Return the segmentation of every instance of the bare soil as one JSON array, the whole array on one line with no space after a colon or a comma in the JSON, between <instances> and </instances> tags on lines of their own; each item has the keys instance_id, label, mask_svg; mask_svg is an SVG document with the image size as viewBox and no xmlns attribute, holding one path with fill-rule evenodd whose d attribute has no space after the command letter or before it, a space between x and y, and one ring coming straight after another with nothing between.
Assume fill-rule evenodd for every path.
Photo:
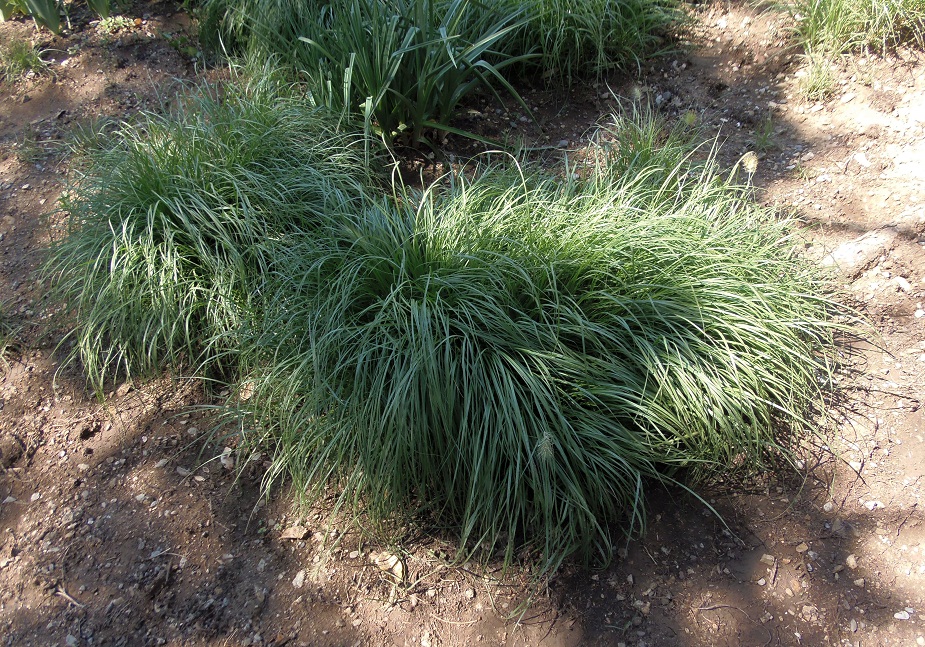
<instances>
[{"instance_id":1,"label":"bare soil","mask_svg":"<svg viewBox=\"0 0 925 647\"><path fill-rule=\"evenodd\" d=\"M0 87L0 299L19 334L0 379L0 638L6 645L548 645L724 646L815 645L925 645L925 529L921 499L925 469L925 183L925 71L921 52L861 53L843 61L832 98L816 103L800 98L801 59L788 45L787 16L730 3L700 4L689 50L644 67L641 81L622 78L576 88L569 94L524 90L539 123L475 101L465 117L488 135L517 137L554 147L577 160L593 128L636 91L673 119L693 111L705 132L722 142L721 159L730 168L747 150L761 153L754 182L757 199L792 213L802 221L807 253L829 267L880 333L863 350L863 372L845 387L852 397L826 447L808 447L802 469L734 483L705 494L729 527L700 503L675 491L653 496L648 535L626 547L603 571L569 563L537 593L526 574L502 574L489 564L450 564L453 546L410 531L399 547L373 544L348 527L329 527L321 513L297 514L284 487L267 501L258 494L264 459L256 458L238 481L218 458L224 448L207 439L212 421L199 386L166 378L143 384L117 384L102 402L92 396L75 368L60 368L55 350L61 332L47 326L49 313L35 272L62 220L52 212L68 172L68 158L56 146L76 125L101 116L123 118L168 98L179 80L201 76L192 23L176 6L156 1L134 4L121 28L109 34L78 14L66 35L52 38L21 19L0 24L0 38L31 37L45 49L51 71Z\"/></svg>"}]
</instances>

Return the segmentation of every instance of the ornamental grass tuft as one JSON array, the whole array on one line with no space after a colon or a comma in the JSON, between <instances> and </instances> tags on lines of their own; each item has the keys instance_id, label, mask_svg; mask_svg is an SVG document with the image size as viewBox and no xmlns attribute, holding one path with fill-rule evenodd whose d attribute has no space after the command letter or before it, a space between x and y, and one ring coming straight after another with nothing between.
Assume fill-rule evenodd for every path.
<instances>
[{"instance_id":1,"label":"ornamental grass tuft","mask_svg":"<svg viewBox=\"0 0 925 647\"><path fill-rule=\"evenodd\" d=\"M693 168L670 147L631 158L600 149L601 164L587 179L564 181L539 173L492 167L414 192L372 202L363 210L330 218L314 233L294 236L273 260L265 318L243 350L247 372L240 399L245 441L269 450L274 459L266 483L288 476L308 502L336 491L340 503L378 521L424 520L457 536L461 547L500 549L508 563L527 548L547 572L572 553L604 562L612 555L613 523L630 534L644 529L646 493L659 483L679 482L694 486L735 464L757 468L790 449L818 412L836 365L839 308L811 265L799 256L786 224L749 200L749 192L720 178L709 162Z\"/></svg>"},{"instance_id":2,"label":"ornamental grass tuft","mask_svg":"<svg viewBox=\"0 0 925 647\"><path fill-rule=\"evenodd\" d=\"M100 147L100 137L83 137L75 141L90 144L77 151L77 170L59 205L69 218L66 234L54 243L44 273L54 286L53 297L76 315L70 356L80 358L94 387L100 390L107 377L143 375L181 366L193 371L234 368L239 335L260 308L262 280L278 248L292 232L310 230L331 211L353 208L371 182L361 137L339 133L330 115L308 108L271 68L260 68L255 72L239 71L236 79L222 86L200 85L181 94L168 114L142 114L135 122L122 124Z\"/></svg>"}]
</instances>

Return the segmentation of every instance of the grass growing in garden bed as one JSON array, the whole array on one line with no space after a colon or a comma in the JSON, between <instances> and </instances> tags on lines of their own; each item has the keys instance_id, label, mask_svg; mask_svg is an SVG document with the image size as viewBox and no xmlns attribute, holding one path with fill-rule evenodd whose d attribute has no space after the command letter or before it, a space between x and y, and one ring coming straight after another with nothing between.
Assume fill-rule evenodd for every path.
<instances>
[{"instance_id":1,"label":"grass growing in garden bed","mask_svg":"<svg viewBox=\"0 0 925 647\"><path fill-rule=\"evenodd\" d=\"M865 46L881 51L903 42L911 42L921 46L925 45L925 4L920 0L797 0L791 6L791 12L798 17L796 31L799 39L809 53L835 55Z\"/></svg>"},{"instance_id":2,"label":"grass growing in garden bed","mask_svg":"<svg viewBox=\"0 0 925 647\"><path fill-rule=\"evenodd\" d=\"M275 288L263 322L244 352L252 369L243 386L249 429L244 440L271 450L274 460L266 482L288 475L310 501L334 484L341 501L376 520L427 519L457 535L462 545L500 547L509 561L521 545L538 551L543 569L553 569L573 552L604 561L611 555L611 524L618 521L629 534L644 528L646 492L654 482L677 479L694 484L735 464L757 468L789 447L821 404L835 362L836 304L825 297L829 288L796 253L786 225L748 200L748 192L720 179L709 164L693 171L670 146L607 163L608 150L599 151L603 163L586 179L563 183L543 175L489 167L474 178L371 203L365 211L329 219L322 233L293 237L271 266Z\"/></svg>"},{"instance_id":3,"label":"grass growing in garden bed","mask_svg":"<svg viewBox=\"0 0 925 647\"><path fill-rule=\"evenodd\" d=\"M503 93L523 103L506 77L512 69L524 76L560 83L639 65L640 60L664 48L670 28L683 17L674 0L545 0L486 2L475 0L336 0L326 3L289 0L205 0L203 7L203 32L206 42L279 60L306 79L316 102L363 117L370 132L376 132L388 142L418 144L429 130L452 130L451 122L463 97L478 89Z\"/></svg>"},{"instance_id":4,"label":"grass growing in garden bed","mask_svg":"<svg viewBox=\"0 0 925 647\"><path fill-rule=\"evenodd\" d=\"M113 144L79 151L76 173L60 204L69 217L68 233L54 244L44 273L54 284L54 298L76 314L72 356L79 356L95 389L114 374L148 374L169 367L213 362L224 354L236 352L238 336L260 306L260 285L276 251L291 231L308 230L329 211L351 208L370 184L361 138L337 133L330 115L306 107L270 68L261 68L222 87L197 86L179 97L176 109L167 114L144 114L134 124L124 124L106 139ZM84 135L79 141L99 143L102 139Z\"/></svg>"},{"instance_id":5,"label":"grass growing in garden bed","mask_svg":"<svg viewBox=\"0 0 925 647\"><path fill-rule=\"evenodd\" d=\"M38 75L48 69L48 64L42 59L39 50L28 41L17 38L11 38L7 42L0 44L0 82L13 83L31 72Z\"/></svg>"},{"instance_id":6,"label":"grass growing in garden bed","mask_svg":"<svg viewBox=\"0 0 925 647\"><path fill-rule=\"evenodd\" d=\"M500 55L496 49L518 24L520 11L485 11L476 0L335 0L325 3L284 0L214 0L205 4L207 32L224 35L256 56L274 58L301 75L317 103L361 118L368 128L389 143L419 144L426 129L447 130L461 100L475 89L498 87L517 100L521 99L500 73L504 68L524 58L515 54Z\"/></svg>"},{"instance_id":7,"label":"grass growing in garden bed","mask_svg":"<svg viewBox=\"0 0 925 647\"><path fill-rule=\"evenodd\" d=\"M505 0L482 5L488 10L502 13L512 11L522 12L525 24L501 44L502 51L517 54L535 51L539 57L528 62L530 68L547 80L569 83L617 69L639 68L641 62L669 46L671 31L684 21L684 16L675 0L533 0L519 1Z\"/></svg>"}]
</instances>

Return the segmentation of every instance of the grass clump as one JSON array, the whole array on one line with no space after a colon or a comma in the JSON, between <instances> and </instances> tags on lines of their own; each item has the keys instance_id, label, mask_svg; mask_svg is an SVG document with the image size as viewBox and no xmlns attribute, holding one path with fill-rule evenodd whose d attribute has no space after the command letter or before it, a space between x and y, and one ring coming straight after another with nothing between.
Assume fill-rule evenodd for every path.
<instances>
[{"instance_id":1,"label":"grass clump","mask_svg":"<svg viewBox=\"0 0 925 647\"><path fill-rule=\"evenodd\" d=\"M526 24L503 43L503 51L519 54L535 51L539 57L529 62L530 70L538 68L543 77L551 81L570 83L579 79L595 76L617 69L639 68L644 60L665 49L673 26L683 21L683 15L675 0L528 0L524 2L504 1L485 4L489 10L499 12L522 11Z\"/></svg>"},{"instance_id":2,"label":"grass clump","mask_svg":"<svg viewBox=\"0 0 925 647\"><path fill-rule=\"evenodd\" d=\"M180 95L175 109L166 114L143 114L136 123L120 125L102 147L80 150L78 169L60 204L69 217L68 233L54 244L44 273L55 286L54 297L76 315L72 355L81 358L93 386L101 390L104 380L116 373L147 374L166 368L205 363L213 367L232 365L239 332L259 308L261 283L275 251L294 230L309 230L328 210L349 208L371 181L359 138L338 133L327 114L308 108L270 69L260 69L224 86L200 85ZM101 142L99 137L83 137L74 141Z\"/></svg>"},{"instance_id":3,"label":"grass clump","mask_svg":"<svg viewBox=\"0 0 925 647\"><path fill-rule=\"evenodd\" d=\"M260 333L246 342L250 373L243 386L244 412L252 417L246 439L272 449L275 459L266 480L288 475L310 501L333 485L342 502L378 519L423 518L458 535L462 546L499 548L510 561L522 546L536 550L544 569L552 569L573 552L605 561L611 556L611 522L621 521L627 533L643 529L645 497L653 483L674 479L692 483L735 465L759 466L786 447L820 402L834 362L833 306L810 266L797 256L785 225L747 199L747 191L720 181L709 165L693 173L685 162L666 169L656 151L630 162L604 163L588 179L564 182L545 176L492 168L465 179L369 204L365 211L327 221L320 235L294 237L271 266L275 286Z\"/></svg>"},{"instance_id":4,"label":"grass clump","mask_svg":"<svg viewBox=\"0 0 925 647\"><path fill-rule=\"evenodd\" d=\"M41 74L48 68L48 64L43 60L37 48L29 42L16 38L12 38L5 42L0 44L0 81L11 83L24 77L30 73L35 74Z\"/></svg>"},{"instance_id":5,"label":"grass clump","mask_svg":"<svg viewBox=\"0 0 925 647\"><path fill-rule=\"evenodd\" d=\"M920 0L797 0L791 6L791 12L797 17L796 34L808 53L835 55L863 47L872 47L882 51L900 43L911 42L921 46L925 45L925 4Z\"/></svg>"},{"instance_id":6,"label":"grass clump","mask_svg":"<svg viewBox=\"0 0 925 647\"><path fill-rule=\"evenodd\" d=\"M519 11L504 12L482 11L476 0L335 0L325 3L284 0L213 0L204 7L207 34L211 30L213 40L224 35L231 43L261 57L274 57L303 76L316 103L362 118L368 132L374 132L389 143L418 145L425 137L425 130L447 130L461 100L475 89L499 86L519 100L517 94L500 72L523 57L500 54L496 48L517 23Z\"/></svg>"}]
</instances>

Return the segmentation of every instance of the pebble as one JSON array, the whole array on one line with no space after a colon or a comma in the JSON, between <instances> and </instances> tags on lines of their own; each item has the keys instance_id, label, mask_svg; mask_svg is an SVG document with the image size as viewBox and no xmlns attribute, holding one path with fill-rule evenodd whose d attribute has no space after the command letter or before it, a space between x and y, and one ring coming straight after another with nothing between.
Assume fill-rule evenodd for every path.
<instances>
[{"instance_id":1,"label":"pebble","mask_svg":"<svg viewBox=\"0 0 925 647\"><path fill-rule=\"evenodd\" d=\"M858 565L856 556L853 554L849 554L845 561L845 565L852 570L856 569Z\"/></svg>"},{"instance_id":2,"label":"pebble","mask_svg":"<svg viewBox=\"0 0 925 647\"><path fill-rule=\"evenodd\" d=\"M176 469L177 474L183 477L189 476L191 474L190 470L187 469L180 466L179 465Z\"/></svg>"},{"instance_id":3,"label":"pebble","mask_svg":"<svg viewBox=\"0 0 925 647\"><path fill-rule=\"evenodd\" d=\"M232 456L232 449L229 447L225 447L222 454L219 457L221 463L224 469L230 470L234 468L234 459Z\"/></svg>"},{"instance_id":4,"label":"pebble","mask_svg":"<svg viewBox=\"0 0 925 647\"><path fill-rule=\"evenodd\" d=\"M865 584L865 580L864 578L861 578L854 580L854 585L860 588L864 588Z\"/></svg>"},{"instance_id":5,"label":"pebble","mask_svg":"<svg viewBox=\"0 0 925 647\"><path fill-rule=\"evenodd\" d=\"M925 637L921 636L918 636L916 640L917 645L925 647Z\"/></svg>"},{"instance_id":6,"label":"pebble","mask_svg":"<svg viewBox=\"0 0 925 647\"><path fill-rule=\"evenodd\" d=\"M294 525L284 530L281 535L281 539L300 540L304 539L309 533L308 528L300 525Z\"/></svg>"},{"instance_id":7,"label":"pebble","mask_svg":"<svg viewBox=\"0 0 925 647\"><path fill-rule=\"evenodd\" d=\"M849 624L850 631L853 633L856 633L858 629L858 624L856 620L852 618Z\"/></svg>"},{"instance_id":8,"label":"pebble","mask_svg":"<svg viewBox=\"0 0 925 647\"><path fill-rule=\"evenodd\" d=\"M834 504L830 501L824 504L823 508L824 512L831 512L834 508Z\"/></svg>"},{"instance_id":9,"label":"pebble","mask_svg":"<svg viewBox=\"0 0 925 647\"><path fill-rule=\"evenodd\" d=\"M164 458L158 461L155 465L156 468L162 468L166 466L169 462L169 459Z\"/></svg>"},{"instance_id":10,"label":"pebble","mask_svg":"<svg viewBox=\"0 0 925 647\"><path fill-rule=\"evenodd\" d=\"M909 620L911 616L909 612L904 610L893 614L893 617L898 620Z\"/></svg>"},{"instance_id":11,"label":"pebble","mask_svg":"<svg viewBox=\"0 0 925 647\"><path fill-rule=\"evenodd\" d=\"M41 497L41 493L36 492L31 495L30 500L31 502L35 502L39 500Z\"/></svg>"},{"instance_id":12,"label":"pebble","mask_svg":"<svg viewBox=\"0 0 925 647\"><path fill-rule=\"evenodd\" d=\"M292 581L293 587L299 589L304 585L306 575L304 569L299 571L298 571Z\"/></svg>"},{"instance_id":13,"label":"pebble","mask_svg":"<svg viewBox=\"0 0 925 647\"><path fill-rule=\"evenodd\" d=\"M65 642L68 647L75 647L78 643L78 639L74 636L70 634L69 633L66 637Z\"/></svg>"},{"instance_id":14,"label":"pebble","mask_svg":"<svg viewBox=\"0 0 925 647\"><path fill-rule=\"evenodd\" d=\"M795 547L795 551L799 553L804 553L809 550L809 547L807 543L803 542L802 542Z\"/></svg>"},{"instance_id":15,"label":"pebble","mask_svg":"<svg viewBox=\"0 0 925 647\"><path fill-rule=\"evenodd\" d=\"M872 511L876 509L880 509L885 507L885 504L879 501L868 501L863 504L867 509Z\"/></svg>"},{"instance_id":16,"label":"pebble","mask_svg":"<svg viewBox=\"0 0 925 647\"><path fill-rule=\"evenodd\" d=\"M773 566L775 562L774 556L767 554L763 554L761 558L760 557L760 562L769 566Z\"/></svg>"},{"instance_id":17,"label":"pebble","mask_svg":"<svg viewBox=\"0 0 925 647\"><path fill-rule=\"evenodd\" d=\"M896 276L893 280L897 285L901 291L905 293L909 293L912 291L912 287L908 280L903 277Z\"/></svg>"},{"instance_id":18,"label":"pebble","mask_svg":"<svg viewBox=\"0 0 925 647\"><path fill-rule=\"evenodd\" d=\"M558 141L558 147L563 148L568 147L569 145L569 140L565 139Z\"/></svg>"},{"instance_id":19,"label":"pebble","mask_svg":"<svg viewBox=\"0 0 925 647\"><path fill-rule=\"evenodd\" d=\"M86 463L81 463L77 465L78 470L84 472L89 470L90 469L90 465Z\"/></svg>"}]
</instances>

